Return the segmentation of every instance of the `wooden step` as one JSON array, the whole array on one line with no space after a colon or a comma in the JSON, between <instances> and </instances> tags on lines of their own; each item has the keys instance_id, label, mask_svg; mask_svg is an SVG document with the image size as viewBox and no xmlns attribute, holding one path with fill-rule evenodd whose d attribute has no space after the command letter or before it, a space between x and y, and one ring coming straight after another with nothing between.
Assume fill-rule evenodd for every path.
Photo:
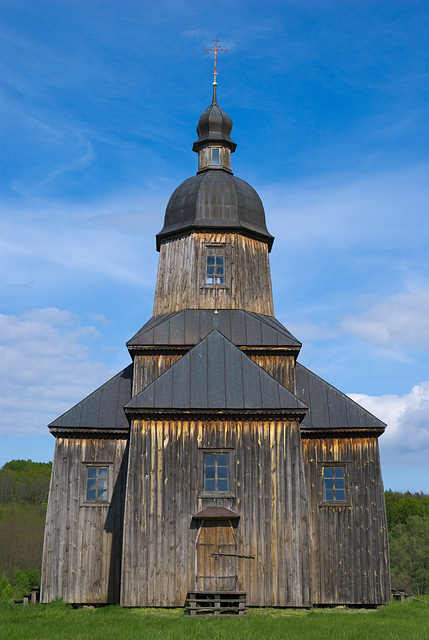
<instances>
[{"instance_id":1,"label":"wooden step","mask_svg":"<svg viewBox=\"0 0 429 640\"><path fill-rule=\"evenodd\" d=\"M246 609L246 592L218 592L195 591L193 592L188 592L185 604L187 614L193 616L208 616L245 615Z\"/></svg>"}]
</instances>

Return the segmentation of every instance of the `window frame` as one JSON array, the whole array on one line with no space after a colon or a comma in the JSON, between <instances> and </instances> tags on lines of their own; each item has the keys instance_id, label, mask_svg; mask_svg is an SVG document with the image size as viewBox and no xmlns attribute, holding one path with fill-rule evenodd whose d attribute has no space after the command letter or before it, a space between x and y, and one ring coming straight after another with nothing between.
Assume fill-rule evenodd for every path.
<instances>
[{"instance_id":1,"label":"window frame","mask_svg":"<svg viewBox=\"0 0 429 640\"><path fill-rule=\"evenodd\" d=\"M351 506L350 498L349 479L349 469L350 463L346 461L338 461L334 462L330 461L319 462L319 473L320 483L319 490L320 506L336 506L340 507L345 506ZM324 472L325 468L330 468L334 469L339 468L343 468L344 472L344 499L333 499L325 500L325 479ZM335 479L335 471L334 473L333 479ZM335 485L333 489L335 492Z\"/></svg>"},{"instance_id":2,"label":"window frame","mask_svg":"<svg viewBox=\"0 0 429 640\"><path fill-rule=\"evenodd\" d=\"M208 166L214 166L218 167L222 165L222 161L221 154L222 149L219 145L215 147L210 147L210 165ZM213 159L213 154L214 150L218 152L218 162L214 162Z\"/></svg>"},{"instance_id":3,"label":"window frame","mask_svg":"<svg viewBox=\"0 0 429 640\"><path fill-rule=\"evenodd\" d=\"M198 449L198 498L235 498L236 492L235 455L235 450L232 448L208 448L204 447ZM205 491L205 457L208 455L227 455L228 483L228 491Z\"/></svg>"},{"instance_id":4,"label":"window frame","mask_svg":"<svg viewBox=\"0 0 429 640\"><path fill-rule=\"evenodd\" d=\"M201 268L201 289L229 289L229 270L227 267L229 260L229 243L221 242L206 242L202 251ZM224 282L222 283L207 283L207 268L208 266L207 261L209 256L207 251L210 249L223 249L223 254L224 262L223 266L224 272L223 276Z\"/></svg>"},{"instance_id":5,"label":"window frame","mask_svg":"<svg viewBox=\"0 0 429 640\"><path fill-rule=\"evenodd\" d=\"M93 507L108 506L110 505L112 488L112 463L102 462L92 462L88 463L83 463L84 475L82 484L84 496L80 506L88 506ZM107 483L106 494L107 495L106 500L101 500L97 499L93 500L88 500L87 496L88 488L88 480L90 480L88 473L89 469L95 469L107 469L107 475L106 479ZM99 478L96 476L96 481L98 487ZM98 488L95 490L98 491Z\"/></svg>"}]
</instances>

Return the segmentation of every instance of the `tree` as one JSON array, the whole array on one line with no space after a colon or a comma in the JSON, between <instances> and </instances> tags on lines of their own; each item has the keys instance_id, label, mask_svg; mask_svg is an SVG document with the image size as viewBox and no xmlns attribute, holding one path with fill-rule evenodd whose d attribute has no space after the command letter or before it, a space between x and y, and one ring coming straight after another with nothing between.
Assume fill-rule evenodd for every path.
<instances>
[{"instance_id":1,"label":"tree","mask_svg":"<svg viewBox=\"0 0 429 640\"><path fill-rule=\"evenodd\" d=\"M426 594L429 590L429 514L422 517L415 515L410 515L404 524L400 523L393 527L390 533L390 547L392 582L392 587L402 590L409 590L418 594Z\"/></svg>"}]
</instances>

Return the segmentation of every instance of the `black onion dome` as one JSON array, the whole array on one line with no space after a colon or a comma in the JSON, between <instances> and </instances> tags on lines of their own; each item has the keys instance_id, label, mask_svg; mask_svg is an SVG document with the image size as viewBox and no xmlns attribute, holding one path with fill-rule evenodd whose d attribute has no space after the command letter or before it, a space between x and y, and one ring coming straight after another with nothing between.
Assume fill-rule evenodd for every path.
<instances>
[{"instance_id":1,"label":"black onion dome","mask_svg":"<svg viewBox=\"0 0 429 640\"><path fill-rule=\"evenodd\" d=\"M166 238L191 231L239 231L247 235L267 242L270 250L274 239L268 231L266 226L264 209L261 200L255 190L244 181L224 171L209 170L186 180L174 191L166 208L164 227L157 236L157 249L159 250L161 242Z\"/></svg>"},{"instance_id":2,"label":"black onion dome","mask_svg":"<svg viewBox=\"0 0 429 640\"><path fill-rule=\"evenodd\" d=\"M209 141L222 142L234 152L237 145L231 140L230 136L233 124L231 118L217 105L215 93L211 105L204 112L201 116L198 123L197 130L198 139L193 146L193 150L198 152L201 146Z\"/></svg>"}]
</instances>

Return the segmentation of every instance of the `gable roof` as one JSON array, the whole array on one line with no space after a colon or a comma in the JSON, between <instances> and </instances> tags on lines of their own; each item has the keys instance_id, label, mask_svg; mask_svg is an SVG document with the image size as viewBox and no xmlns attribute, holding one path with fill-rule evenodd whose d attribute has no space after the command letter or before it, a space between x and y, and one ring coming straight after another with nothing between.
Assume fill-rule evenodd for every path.
<instances>
[{"instance_id":1,"label":"gable roof","mask_svg":"<svg viewBox=\"0 0 429 640\"><path fill-rule=\"evenodd\" d=\"M128 411L155 409L190 410L194 409L275 410L289 410L302 414L306 411L306 405L273 378L215 329L211 333L147 387L132 399L125 407Z\"/></svg>"},{"instance_id":2,"label":"gable roof","mask_svg":"<svg viewBox=\"0 0 429 640\"><path fill-rule=\"evenodd\" d=\"M302 431L317 429L335 429L348 428L384 430L386 424L344 394L299 363L296 363L295 374L295 382L296 394L309 408L300 426Z\"/></svg>"},{"instance_id":3,"label":"gable roof","mask_svg":"<svg viewBox=\"0 0 429 640\"><path fill-rule=\"evenodd\" d=\"M266 347L288 347L298 350L302 345L276 318L241 310L218 310L216 315L213 309L197 310L186 309L178 312L152 317L133 338L127 342L127 346L130 350L143 346L196 345L215 328L236 346Z\"/></svg>"},{"instance_id":4,"label":"gable roof","mask_svg":"<svg viewBox=\"0 0 429 640\"><path fill-rule=\"evenodd\" d=\"M129 429L129 423L124 411L124 406L131 397L133 365L131 364L72 408L48 425L51 431L72 429L77 430L81 429L102 431L111 431Z\"/></svg>"}]
</instances>

